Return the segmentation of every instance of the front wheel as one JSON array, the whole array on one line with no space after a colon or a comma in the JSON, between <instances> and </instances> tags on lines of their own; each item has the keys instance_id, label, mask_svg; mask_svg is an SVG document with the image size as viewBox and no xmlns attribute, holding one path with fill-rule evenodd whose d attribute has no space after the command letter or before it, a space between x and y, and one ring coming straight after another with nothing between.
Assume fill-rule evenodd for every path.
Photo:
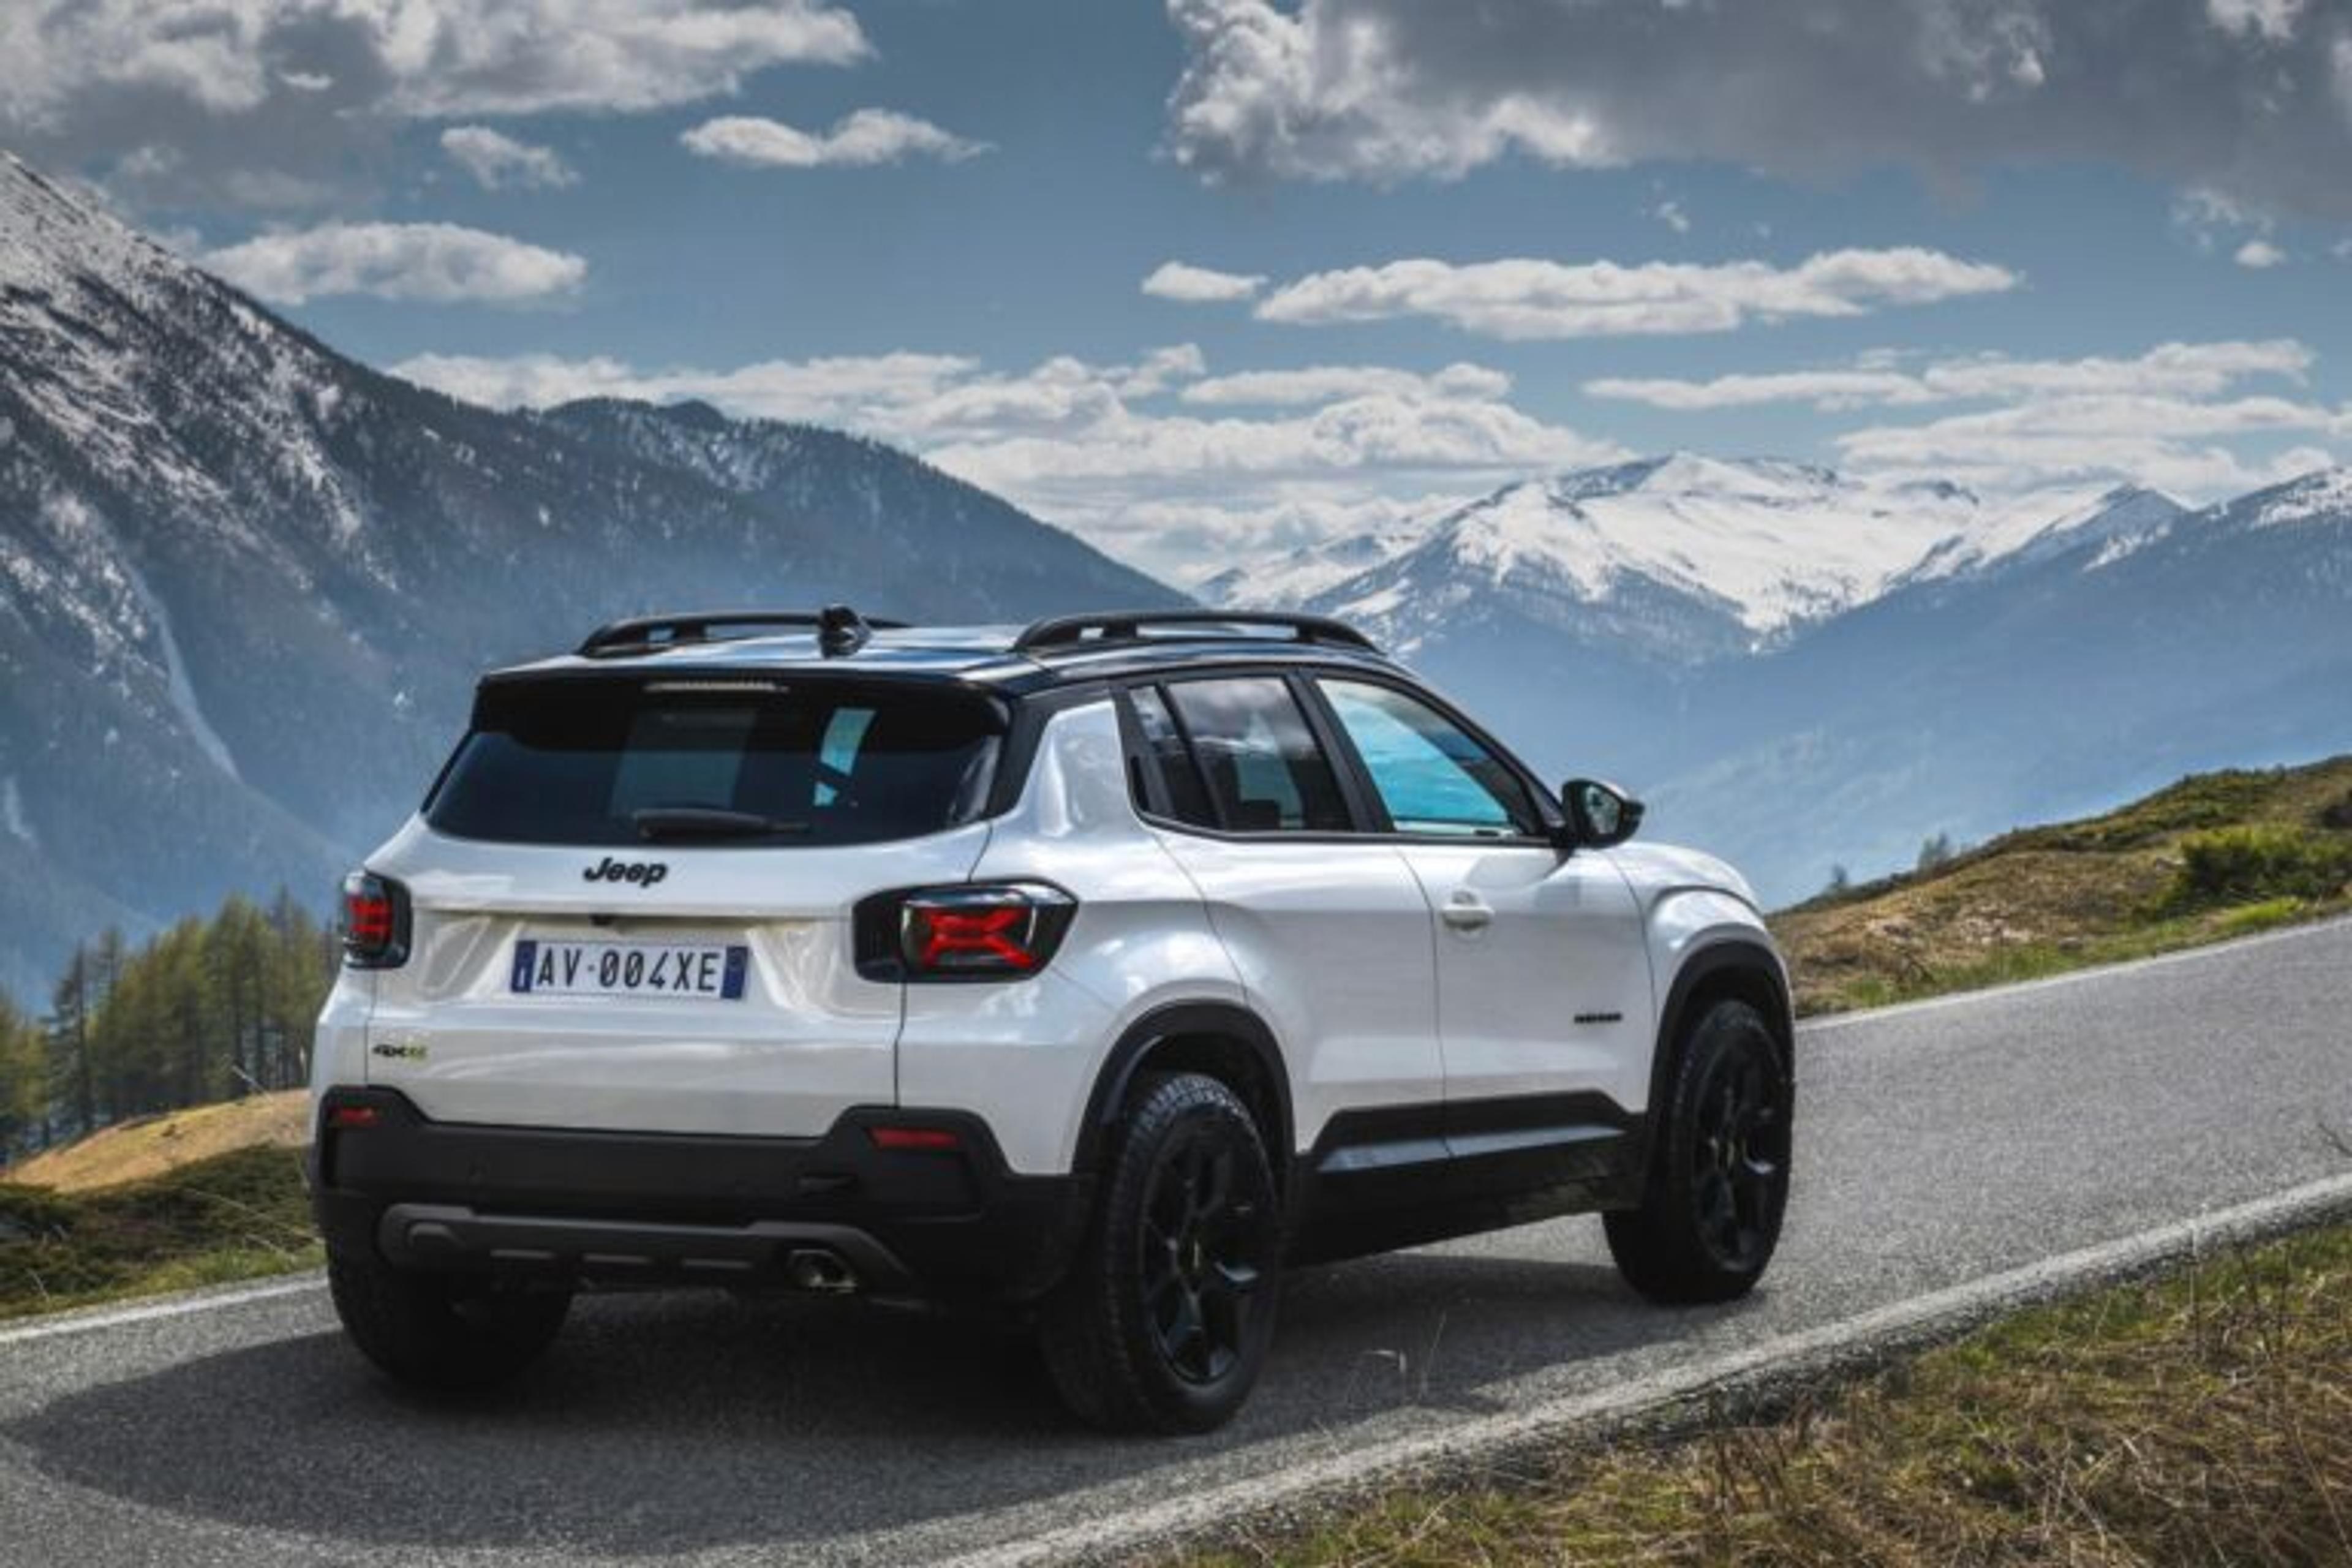
<instances>
[{"instance_id":1,"label":"front wheel","mask_svg":"<svg viewBox=\"0 0 2352 1568\"><path fill-rule=\"evenodd\" d=\"M1066 1279L1044 1303L1039 1344L1064 1403L1083 1418L1109 1431L1206 1432L1233 1417L1257 1380L1271 1343L1277 1295L1281 1222L1267 1151L1246 1108L1224 1083L1195 1073L1145 1074L1131 1097L1087 1239Z\"/></svg>"},{"instance_id":2,"label":"front wheel","mask_svg":"<svg viewBox=\"0 0 2352 1568\"><path fill-rule=\"evenodd\" d=\"M1763 1016L1749 1004L1727 999L1712 1005L1686 1033L1653 1128L1651 1162L1641 1207L1605 1215L1606 1239L1622 1275L1641 1295L1675 1304L1718 1302L1744 1296L1761 1277L1777 1246L1789 1194L1792 1088L1785 1059Z\"/></svg>"},{"instance_id":3,"label":"front wheel","mask_svg":"<svg viewBox=\"0 0 2352 1568\"><path fill-rule=\"evenodd\" d=\"M371 1361L397 1382L448 1393L491 1387L516 1375L547 1349L561 1329L572 1300L569 1289L475 1275L419 1272L396 1268L372 1251L331 1249L329 1258L329 1280L334 1306L350 1339Z\"/></svg>"}]
</instances>

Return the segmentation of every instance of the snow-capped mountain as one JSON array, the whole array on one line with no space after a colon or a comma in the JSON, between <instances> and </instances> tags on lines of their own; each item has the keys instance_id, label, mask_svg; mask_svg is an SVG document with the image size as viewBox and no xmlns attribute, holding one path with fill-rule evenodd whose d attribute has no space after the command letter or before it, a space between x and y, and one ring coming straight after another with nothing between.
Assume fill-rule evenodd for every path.
<instances>
[{"instance_id":1,"label":"snow-capped mountain","mask_svg":"<svg viewBox=\"0 0 2352 1568\"><path fill-rule=\"evenodd\" d=\"M1952 484L1880 482L1778 459L1727 460L1681 454L1514 483L1424 522L1317 545L1229 572L1198 585L1205 601L1241 592L1270 606L1307 606L1358 620L1405 652L1499 609L1612 649L1686 665L1780 647L1800 633L1909 584L1983 571L2076 546L2086 539L2134 542L2168 524L2182 509L2156 491L2079 487L1990 501Z\"/></svg>"},{"instance_id":2,"label":"snow-capped mountain","mask_svg":"<svg viewBox=\"0 0 2352 1568\"><path fill-rule=\"evenodd\" d=\"M2301 759L2352 743L2352 479L2333 470L2198 512L2140 487L2062 489L1990 499L1949 483L1885 483L1790 462L1672 456L1522 481L1408 524L1250 563L1198 586L1204 599L1308 607L1354 620L1464 699L1549 772L1612 774L1650 795L1659 831L1728 853L1775 899L1811 891L1837 860L1867 873L1899 866L1934 833L1967 841L2027 820L2091 808L2203 767Z\"/></svg>"},{"instance_id":3,"label":"snow-capped mountain","mask_svg":"<svg viewBox=\"0 0 2352 1568\"><path fill-rule=\"evenodd\" d=\"M1745 853L1747 868L1783 898L1818 889L1833 854L1860 874L1905 865L1925 836L1944 831L1965 843L2025 822L2082 814L2202 769L2302 761L2352 749L2352 471L2338 468L2181 516L2157 529L2103 539L2090 530L2074 550L2030 552L1997 573L1915 584L1827 625L1769 657L1715 668L1699 682L1645 777L1666 832L1692 828Z\"/></svg>"},{"instance_id":4,"label":"snow-capped mountain","mask_svg":"<svg viewBox=\"0 0 2352 1568\"><path fill-rule=\"evenodd\" d=\"M1900 866L1937 832L1965 842L2024 821L2098 806L2197 768L2294 760L2352 745L2352 679L2331 689L2324 672L2352 670L2352 513L2341 474L2324 474L2200 512L2139 487L2060 489L1992 499L1951 484L1877 482L1796 463L1675 456L1517 482L1413 524L1248 564L1227 580L1235 592L1349 617L1461 697L1547 773L1612 775L1650 796L1658 832L1727 853L1775 900L1813 891L1837 861L1867 874Z\"/></svg>"},{"instance_id":5,"label":"snow-capped mountain","mask_svg":"<svg viewBox=\"0 0 2352 1568\"><path fill-rule=\"evenodd\" d=\"M724 419L706 408L588 405L533 416L476 409L356 364L21 164L0 154L0 981L30 1000L62 944L115 921L135 928L182 914L235 887L266 892L281 880L320 900L332 875L408 810L459 724L480 666L571 644L599 620L651 608L751 601L808 606L835 597L908 617L1011 618L1105 603L1178 603L1172 593L991 496L892 449L825 430Z\"/></svg>"}]
</instances>

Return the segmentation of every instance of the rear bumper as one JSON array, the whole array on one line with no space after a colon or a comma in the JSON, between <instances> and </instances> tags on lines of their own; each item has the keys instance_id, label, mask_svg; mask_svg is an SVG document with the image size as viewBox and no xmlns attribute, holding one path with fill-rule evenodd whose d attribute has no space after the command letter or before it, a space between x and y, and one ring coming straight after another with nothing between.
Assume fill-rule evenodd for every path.
<instances>
[{"instance_id":1,"label":"rear bumper","mask_svg":"<svg viewBox=\"0 0 2352 1568\"><path fill-rule=\"evenodd\" d=\"M1058 1279L1082 1237L1092 1186L1084 1177L1032 1177L1009 1173L987 1125L969 1113L853 1109L820 1139L755 1138L560 1130L435 1122L394 1089L334 1089L323 1109L364 1108L375 1113L372 1126L322 1131L310 1155L313 1206L321 1233L336 1249L373 1248L404 1268L540 1273L616 1283L779 1285L853 1282L858 1291L890 1298L1000 1300L1032 1300ZM869 1133L877 1125L953 1133L954 1148L881 1150Z\"/></svg>"}]
</instances>

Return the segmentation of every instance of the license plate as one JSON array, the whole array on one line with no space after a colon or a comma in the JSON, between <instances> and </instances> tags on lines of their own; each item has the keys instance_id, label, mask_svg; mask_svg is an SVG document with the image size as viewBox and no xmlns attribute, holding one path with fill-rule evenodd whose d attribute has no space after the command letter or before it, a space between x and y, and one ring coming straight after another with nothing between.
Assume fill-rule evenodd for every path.
<instances>
[{"instance_id":1,"label":"license plate","mask_svg":"<svg viewBox=\"0 0 2352 1568\"><path fill-rule=\"evenodd\" d=\"M509 989L519 994L614 995L735 1000L742 997L749 950L742 945L635 943L525 940L516 942Z\"/></svg>"}]
</instances>

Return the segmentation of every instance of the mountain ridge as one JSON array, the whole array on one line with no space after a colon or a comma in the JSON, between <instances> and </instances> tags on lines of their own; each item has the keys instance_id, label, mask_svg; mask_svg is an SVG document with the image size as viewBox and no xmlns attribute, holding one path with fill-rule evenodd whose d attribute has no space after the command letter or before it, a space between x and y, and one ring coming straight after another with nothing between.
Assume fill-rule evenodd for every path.
<instances>
[{"instance_id":1,"label":"mountain ridge","mask_svg":"<svg viewBox=\"0 0 2352 1568\"><path fill-rule=\"evenodd\" d=\"M646 405L509 414L471 406L358 363L9 158L0 163L0 985L37 994L64 946L109 921L147 929L237 889L265 892L282 882L321 902L336 874L406 815L460 726L479 668L573 644L587 626L721 596L809 605L835 599L910 618L1017 618L1109 602L1174 605L1182 596L911 455L838 432Z\"/></svg>"}]
</instances>

